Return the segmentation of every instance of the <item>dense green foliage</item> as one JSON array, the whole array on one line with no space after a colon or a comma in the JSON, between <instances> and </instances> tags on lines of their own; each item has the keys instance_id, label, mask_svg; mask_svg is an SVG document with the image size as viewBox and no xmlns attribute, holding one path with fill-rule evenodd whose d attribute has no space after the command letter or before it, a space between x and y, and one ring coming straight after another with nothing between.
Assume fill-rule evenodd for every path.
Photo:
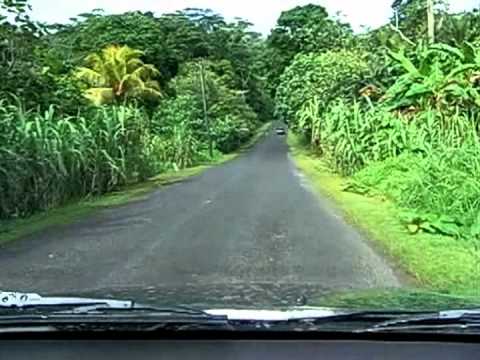
<instances>
[{"instance_id":1,"label":"dense green foliage","mask_svg":"<svg viewBox=\"0 0 480 360\"><path fill-rule=\"evenodd\" d=\"M272 94L275 94L277 87L281 82L279 78L284 71L291 63L297 54L319 53L331 50L336 50L344 48L352 39L352 32L350 25L342 23L337 19L330 17L325 8L319 5L308 4L310 5L296 7L290 10L283 12L277 22L277 26L272 31L268 39L269 51L269 56L272 62L268 71L269 87Z\"/></svg>"},{"instance_id":2,"label":"dense green foliage","mask_svg":"<svg viewBox=\"0 0 480 360\"><path fill-rule=\"evenodd\" d=\"M362 80L368 69L364 54L358 51L348 50L340 50L338 51L329 51L318 54L304 54L300 53L286 69L280 79L281 83L277 91L276 99L277 103L276 111L278 116L290 124L292 128L297 129L299 119L297 115L307 101L317 98L319 109L325 109L331 101L341 98L350 98L362 88Z\"/></svg>"},{"instance_id":3,"label":"dense green foliage","mask_svg":"<svg viewBox=\"0 0 480 360\"><path fill-rule=\"evenodd\" d=\"M471 44L467 43L461 48L454 48L442 43L428 47L419 46L411 58L405 56L403 49L398 52L390 51L389 54L393 60L391 64L397 71L402 73L388 90L385 96L390 105L394 108L403 108L411 106L423 108L433 107L437 109L442 108L445 112L458 106L467 107L477 105L480 98L477 87L476 77L480 69L480 52Z\"/></svg>"},{"instance_id":4,"label":"dense green foliage","mask_svg":"<svg viewBox=\"0 0 480 360\"><path fill-rule=\"evenodd\" d=\"M403 210L402 221L411 233L425 232L438 233L467 240L466 244L480 246L480 171L478 157L480 150L479 129L480 81L479 34L474 26L478 20L477 12L452 15L446 11L445 2L438 2L435 8L437 17L436 27L437 43L426 46L426 2L418 0L403 1L398 9L398 29L391 25L356 36L353 41L346 42L340 50L327 50L303 51L299 46L293 59L279 78L280 85L276 94L276 109L278 116L288 122L292 130L304 135L315 151L324 155L333 170L351 179L344 190L389 198Z\"/></svg>"},{"instance_id":5,"label":"dense green foliage","mask_svg":"<svg viewBox=\"0 0 480 360\"><path fill-rule=\"evenodd\" d=\"M156 161L161 154L156 152L154 139L149 134L145 118L139 109L121 107L100 109L90 112L87 117L82 116L58 118L53 108L44 113L26 112L17 107L0 104L1 143L0 152L0 191L2 198L0 205L0 218L11 216L22 216L64 202L71 198L91 194L101 194L127 182L146 178L159 170Z\"/></svg>"},{"instance_id":6,"label":"dense green foliage","mask_svg":"<svg viewBox=\"0 0 480 360\"><path fill-rule=\"evenodd\" d=\"M87 84L88 88L84 93L85 97L97 105L110 104L126 103L133 100L141 100L149 97L154 98L159 98L162 96L159 85L153 78L159 75L159 71L152 65L144 64L140 57L144 54L141 51L132 49L127 46L120 47L113 45L103 49L101 53L88 56L86 60L86 66L77 68L76 77Z\"/></svg>"},{"instance_id":7,"label":"dense green foliage","mask_svg":"<svg viewBox=\"0 0 480 360\"><path fill-rule=\"evenodd\" d=\"M210 161L225 153L234 151L251 138L262 121L268 121L274 107L266 90L267 48L260 35L250 30L250 24L238 19L231 23L209 10L191 9L158 17L151 13L131 12L118 15L106 15L100 10L80 15L68 25L39 25L30 20L28 0L2 0L0 4L0 157L0 219L26 216L80 197L105 193L125 184L143 180L162 171L179 169Z\"/></svg>"}]
</instances>

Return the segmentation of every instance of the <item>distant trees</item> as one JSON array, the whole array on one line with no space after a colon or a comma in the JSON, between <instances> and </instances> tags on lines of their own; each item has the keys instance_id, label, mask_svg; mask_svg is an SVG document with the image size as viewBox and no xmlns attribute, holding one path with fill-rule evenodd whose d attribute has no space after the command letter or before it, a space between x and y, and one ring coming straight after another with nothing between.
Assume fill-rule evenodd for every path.
<instances>
[{"instance_id":1,"label":"distant trees","mask_svg":"<svg viewBox=\"0 0 480 360\"><path fill-rule=\"evenodd\" d=\"M279 78L287 66L290 64L297 53L325 52L325 51L343 48L352 40L353 33L349 24L342 23L341 21L330 16L323 6L310 4L305 6L300 6L287 11L283 12L277 22L276 26L272 31L267 41L270 51L269 57L272 61L272 66L269 72L269 84L273 94L279 83Z\"/></svg>"},{"instance_id":2,"label":"distant trees","mask_svg":"<svg viewBox=\"0 0 480 360\"><path fill-rule=\"evenodd\" d=\"M120 186L142 180L166 170L174 170L214 160L223 153L233 151L250 138L262 121L269 121L273 115L273 103L266 89L270 61L264 39L251 30L251 24L242 20L231 22L210 10L190 9L160 16L147 12L129 12L117 15L105 15L101 9L81 14L67 24L37 24L30 20L28 0L0 0L0 194L6 194L0 202L0 219L26 216L80 197L107 192Z\"/></svg>"}]
</instances>

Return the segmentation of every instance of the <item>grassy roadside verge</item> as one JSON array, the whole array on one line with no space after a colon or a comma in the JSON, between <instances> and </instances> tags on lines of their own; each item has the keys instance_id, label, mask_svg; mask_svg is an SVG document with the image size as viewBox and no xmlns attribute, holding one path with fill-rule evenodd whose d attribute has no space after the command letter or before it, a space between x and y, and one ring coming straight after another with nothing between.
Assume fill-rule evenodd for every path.
<instances>
[{"instance_id":1,"label":"grassy roadside verge","mask_svg":"<svg viewBox=\"0 0 480 360\"><path fill-rule=\"evenodd\" d=\"M165 172L146 181L138 184L131 185L110 193L101 196L88 198L78 201L73 201L72 203L37 214L25 219L18 219L0 222L0 245L13 241L20 238L46 229L52 226L69 224L85 216L105 208L122 205L145 198L152 191L159 187L181 181L200 174L206 170L212 167L226 162L232 160L251 147L262 138L263 138L271 127L271 123L267 123L258 129L255 135L236 152L230 154L226 154L210 162L193 167L176 171Z\"/></svg>"},{"instance_id":2,"label":"grassy roadside verge","mask_svg":"<svg viewBox=\"0 0 480 360\"><path fill-rule=\"evenodd\" d=\"M423 233L415 235L409 234L399 219L399 210L395 205L383 198L375 198L342 191L346 179L331 172L322 160L314 157L300 142L294 135L289 135L288 141L294 158L298 167L307 177L318 192L332 199L343 212L347 220L364 232L374 243L379 245L396 264L414 278L420 287L434 291L465 295L480 296L480 253L451 237Z\"/></svg>"}]
</instances>

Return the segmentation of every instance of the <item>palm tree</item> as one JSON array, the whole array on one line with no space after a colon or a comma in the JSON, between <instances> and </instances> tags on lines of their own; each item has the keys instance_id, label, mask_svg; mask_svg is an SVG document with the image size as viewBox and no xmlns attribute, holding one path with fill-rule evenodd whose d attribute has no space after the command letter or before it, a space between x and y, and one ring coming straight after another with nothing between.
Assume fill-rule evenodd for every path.
<instances>
[{"instance_id":1,"label":"palm tree","mask_svg":"<svg viewBox=\"0 0 480 360\"><path fill-rule=\"evenodd\" d=\"M97 105L112 103L126 102L130 99L149 98L158 98L162 96L159 84L153 78L161 73L152 65L144 64L140 58L144 53L126 46L119 46L113 45L105 48L98 54L92 54L86 58L86 66L77 69L76 76L91 87L85 91L85 97L89 99Z\"/></svg>"}]
</instances>

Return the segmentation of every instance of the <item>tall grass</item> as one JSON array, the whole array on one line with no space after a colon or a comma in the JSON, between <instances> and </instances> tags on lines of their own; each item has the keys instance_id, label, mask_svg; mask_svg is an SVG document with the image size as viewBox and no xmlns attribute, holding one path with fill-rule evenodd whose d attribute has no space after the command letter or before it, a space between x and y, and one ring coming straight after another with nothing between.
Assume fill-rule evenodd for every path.
<instances>
[{"instance_id":1,"label":"tall grass","mask_svg":"<svg viewBox=\"0 0 480 360\"><path fill-rule=\"evenodd\" d=\"M106 193L125 184L139 181L166 170L177 170L211 160L203 127L199 127L189 116L179 118L176 108L158 110L150 117L137 107L115 106L81 110L78 116L63 117L57 114L53 107L44 113L23 111L21 105L8 105L0 100L0 220L27 216L35 212L51 208L75 198ZM229 123L217 125L216 133L221 132L221 140L229 145L228 150L236 148L252 134L244 135L243 129ZM213 154L215 158L221 155L222 146L217 141ZM168 112L173 113L173 119L168 117Z\"/></svg>"},{"instance_id":2,"label":"tall grass","mask_svg":"<svg viewBox=\"0 0 480 360\"><path fill-rule=\"evenodd\" d=\"M380 161L389 157L397 156L408 147L409 128L401 119L386 111L373 109L363 110L358 102L349 107L345 103L341 102L333 106L330 111L320 120L323 145L335 169L344 175L350 175L361 169L367 164L374 161Z\"/></svg>"},{"instance_id":3,"label":"tall grass","mask_svg":"<svg viewBox=\"0 0 480 360\"><path fill-rule=\"evenodd\" d=\"M93 194L102 194L130 181L134 181L151 175L154 170L154 162L147 153L151 142L144 115L138 109L125 107L104 108L92 112L88 117L80 115L75 117L61 118L57 117L53 108L42 114L31 112L23 112L20 107L8 106L0 103L0 218L19 217L60 204L72 198Z\"/></svg>"},{"instance_id":4,"label":"tall grass","mask_svg":"<svg viewBox=\"0 0 480 360\"><path fill-rule=\"evenodd\" d=\"M362 108L359 104L349 105L338 103L321 119L323 147L327 149L327 155L335 170L344 175L354 176L348 190L364 193L368 192L386 195L409 212L407 222L417 224L416 231L422 226L423 230L458 236L479 242L480 235L480 143L477 126L479 117L473 113L462 113L458 110L448 115L431 109L409 116L392 113L379 107Z\"/></svg>"}]
</instances>

